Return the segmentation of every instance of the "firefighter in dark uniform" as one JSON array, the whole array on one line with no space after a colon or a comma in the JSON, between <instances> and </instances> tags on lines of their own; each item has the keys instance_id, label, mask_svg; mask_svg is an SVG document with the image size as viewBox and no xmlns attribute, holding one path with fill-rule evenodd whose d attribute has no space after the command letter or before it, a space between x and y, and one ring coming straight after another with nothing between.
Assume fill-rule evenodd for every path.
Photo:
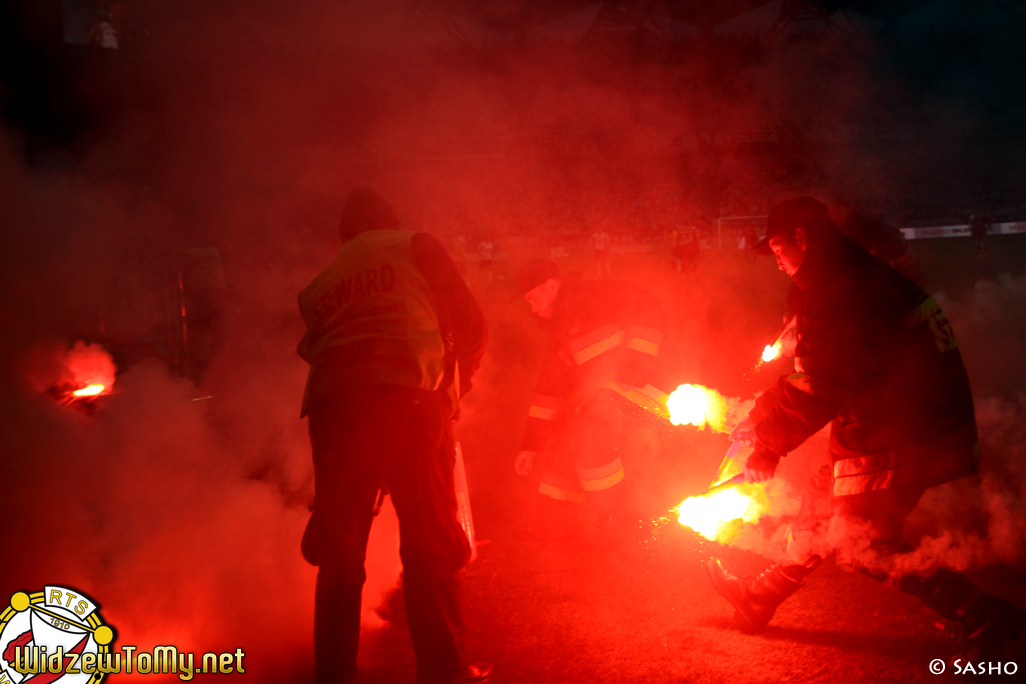
<instances>
[{"instance_id":1,"label":"firefighter in dark uniform","mask_svg":"<svg viewBox=\"0 0 1026 684\"><path fill-rule=\"evenodd\" d=\"M882 261L900 272L918 285L925 286L925 279L918 259L901 230L877 218L857 210L845 194L835 193L824 200L829 216L841 232ZM788 294L784 317L785 328L787 332L788 349L793 349L793 325L798 306L802 298L801 290L793 281ZM763 253L769 253L764 245Z\"/></svg>"},{"instance_id":2,"label":"firefighter in dark uniform","mask_svg":"<svg viewBox=\"0 0 1026 684\"><path fill-rule=\"evenodd\" d=\"M378 491L387 487L399 519L405 602L416 657L418 683L486 682L492 666L465 661L462 644L463 626L459 601L459 573L469 557L469 543L457 520L453 473L455 453L451 429L460 396L467 392L488 340L483 316L458 271L439 242L431 235L401 230L391 206L374 190L359 187L348 196L338 232L344 245L332 263L299 294L300 309L308 329L297 350L310 367L301 414L308 415L315 470L316 504L302 544L305 558L319 567L315 603L315 670L319 684L354 681L366 547Z\"/></svg>"},{"instance_id":3,"label":"firefighter in dark uniform","mask_svg":"<svg viewBox=\"0 0 1026 684\"><path fill-rule=\"evenodd\" d=\"M613 538L625 535L628 522L621 482L624 478L623 454L632 452L633 431L664 411L666 394L650 384L665 325L665 316L656 298L627 281L583 281L578 272L562 276L553 261L533 260L517 274L519 289L550 335L527 421L525 435L514 467L521 476L533 472L541 452L548 451L540 486L539 528L544 533L571 534L586 493L594 499L600 536Z\"/></svg>"},{"instance_id":4,"label":"firefighter in dark uniform","mask_svg":"<svg viewBox=\"0 0 1026 684\"><path fill-rule=\"evenodd\" d=\"M787 549L793 563L773 566L757 577L736 577L718 560L709 561L710 576L716 589L733 605L743 626L753 631L764 628L781 602L802 586L802 579L838 546L827 540L827 528L867 531L872 552L854 562L864 574L916 596L962 631L967 653L984 656L996 653L1005 642L1014 640L1026 622L1025 612L974 587L965 576L945 569L929 575L897 574L888 568L888 558L911 549L903 540L904 522L927 488L978 473L979 453L971 389L952 328L937 304L919 286L841 234L822 203L807 197L782 202L770 214L764 247L772 251L779 265L801 289L794 374L784 376L758 399L755 407L732 436L755 445L744 467L747 482L761 482L773 477L779 459L831 422L830 453L832 464L814 478L803 496L801 511L790 532Z\"/></svg>"}]
</instances>

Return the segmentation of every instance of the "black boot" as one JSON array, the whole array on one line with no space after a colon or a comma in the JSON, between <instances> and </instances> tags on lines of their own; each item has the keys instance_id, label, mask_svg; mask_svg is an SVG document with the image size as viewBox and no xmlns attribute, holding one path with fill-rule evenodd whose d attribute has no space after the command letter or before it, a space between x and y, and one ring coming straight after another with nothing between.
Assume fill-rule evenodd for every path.
<instances>
[{"instance_id":1,"label":"black boot","mask_svg":"<svg viewBox=\"0 0 1026 684\"><path fill-rule=\"evenodd\" d=\"M539 495L538 506L536 510L534 529L534 537L539 540L563 543L579 541L580 536L580 525L579 518L580 504L554 499L546 495Z\"/></svg>"},{"instance_id":2,"label":"black boot","mask_svg":"<svg viewBox=\"0 0 1026 684\"><path fill-rule=\"evenodd\" d=\"M711 559L707 565L709 575L715 589L737 609L735 616L745 630L755 632L765 628L774 614L777 607L787 598L805 584L787 575L781 565L774 565L755 577L738 577L727 569L720 559Z\"/></svg>"},{"instance_id":3,"label":"black boot","mask_svg":"<svg viewBox=\"0 0 1026 684\"><path fill-rule=\"evenodd\" d=\"M955 609L953 618L962 641L963 654L970 662L987 662L998 659L1005 644L1016 640L1026 624L1026 611L998 598L985 593L974 587L969 596Z\"/></svg>"},{"instance_id":4,"label":"black boot","mask_svg":"<svg viewBox=\"0 0 1026 684\"><path fill-rule=\"evenodd\" d=\"M621 484L605 490L589 492L590 513L588 517L587 543L594 548L607 548L625 545L638 540L640 520L629 509L625 487Z\"/></svg>"},{"instance_id":5,"label":"black boot","mask_svg":"<svg viewBox=\"0 0 1026 684\"><path fill-rule=\"evenodd\" d=\"M943 569L927 577L907 576L893 582L901 591L917 596L929 607L947 620L953 636L961 641L962 657L973 662L996 660L1005 644L1015 641L1026 625L1026 612L1003 600L985 593L976 587L963 574Z\"/></svg>"}]
</instances>

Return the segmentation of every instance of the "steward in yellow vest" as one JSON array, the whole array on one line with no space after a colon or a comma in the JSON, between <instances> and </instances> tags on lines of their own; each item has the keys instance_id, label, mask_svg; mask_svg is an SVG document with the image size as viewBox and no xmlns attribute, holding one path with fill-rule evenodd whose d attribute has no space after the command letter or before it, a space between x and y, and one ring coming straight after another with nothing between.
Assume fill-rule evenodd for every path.
<instances>
[{"instance_id":1,"label":"steward in yellow vest","mask_svg":"<svg viewBox=\"0 0 1026 684\"><path fill-rule=\"evenodd\" d=\"M430 287L418 267L413 252L413 231L377 229L362 232L348 240L332 263L299 294L299 305L308 330L296 350L310 365L302 413L306 414L309 404L332 392L379 383L385 383L436 391L444 380L446 351Z\"/></svg>"},{"instance_id":2,"label":"steward in yellow vest","mask_svg":"<svg viewBox=\"0 0 1026 684\"><path fill-rule=\"evenodd\" d=\"M400 521L400 545L408 621L416 655L419 683L486 682L493 668L485 663L470 664L463 655L458 573L469 557L469 543L457 520L453 473L455 453L451 429L460 397L468 391L488 340L483 316L461 276L440 243L431 235L399 230L399 222L387 201L370 188L358 188L348 196L338 232L344 244L333 262L300 293L299 304L307 330L297 349L310 366L301 414L308 416L315 471L316 504L301 545L307 561L319 566L315 603L315 669L318 683L352 682L355 677L366 544L380 491L388 490Z\"/></svg>"}]
</instances>

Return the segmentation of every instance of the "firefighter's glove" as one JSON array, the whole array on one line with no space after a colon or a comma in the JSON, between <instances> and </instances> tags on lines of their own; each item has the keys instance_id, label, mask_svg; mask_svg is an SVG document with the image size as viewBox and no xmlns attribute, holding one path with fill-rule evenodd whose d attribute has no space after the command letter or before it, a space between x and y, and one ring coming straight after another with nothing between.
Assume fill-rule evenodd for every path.
<instances>
[{"instance_id":1,"label":"firefighter's glove","mask_svg":"<svg viewBox=\"0 0 1026 684\"><path fill-rule=\"evenodd\" d=\"M537 452L522 450L517 457L514 466L518 475L525 476L533 473L535 460L537 456Z\"/></svg>"},{"instance_id":2,"label":"firefighter's glove","mask_svg":"<svg viewBox=\"0 0 1026 684\"><path fill-rule=\"evenodd\" d=\"M756 441L755 426L753 421L750 417L746 417L735 426L729 436L730 440L736 442L740 442L748 446L754 446Z\"/></svg>"},{"instance_id":3,"label":"firefighter's glove","mask_svg":"<svg viewBox=\"0 0 1026 684\"><path fill-rule=\"evenodd\" d=\"M745 464L744 472L745 476L745 481L749 483L754 483L767 481L773 478L778 463L780 459L779 455L760 444L756 444L755 450L748 458Z\"/></svg>"}]
</instances>

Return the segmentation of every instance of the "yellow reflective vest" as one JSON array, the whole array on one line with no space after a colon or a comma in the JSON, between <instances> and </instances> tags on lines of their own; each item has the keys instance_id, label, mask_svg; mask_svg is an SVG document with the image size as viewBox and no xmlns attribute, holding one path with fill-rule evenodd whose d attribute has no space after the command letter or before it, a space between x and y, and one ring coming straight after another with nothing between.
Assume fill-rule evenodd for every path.
<instances>
[{"instance_id":1,"label":"yellow reflective vest","mask_svg":"<svg viewBox=\"0 0 1026 684\"><path fill-rule=\"evenodd\" d=\"M430 288L416 264L412 248L413 231L373 230L358 234L346 242L332 263L300 293L298 302L308 329L296 350L310 365L301 414L306 415L311 403L330 393L381 383L435 390L442 384L445 368L445 345L442 338Z\"/></svg>"}]
</instances>

